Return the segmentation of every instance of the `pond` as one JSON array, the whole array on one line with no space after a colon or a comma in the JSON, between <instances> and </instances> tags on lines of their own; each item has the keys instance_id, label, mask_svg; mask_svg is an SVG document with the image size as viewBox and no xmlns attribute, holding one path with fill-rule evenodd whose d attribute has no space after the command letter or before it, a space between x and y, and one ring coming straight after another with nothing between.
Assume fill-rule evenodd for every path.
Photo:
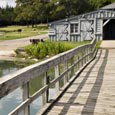
<instances>
[{"instance_id":1,"label":"pond","mask_svg":"<svg viewBox=\"0 0 115 115\"><path fill-rule=\"evenodd\" d=\"M6 115L10 112L20 104L21 104L22 100L22 90L23 89L19 88L17 89L5 97L0 100L0 115ZM7 74L14 72L22 68L23 67L15 62L11 61L0 61L0 77L2 77ZM40 112L40 110L42 106L42 98L40 97L34 101L30 106L30 115L35 115L39 110ZM40 89L41 85L41 78L36 78L38 79L34 79L33 82L30 83L30 93L36 92L35 91L36 89ZM54 92L54 90L52 89L50 89L50 93L49 98L53 96ZM23 113L19 114L22 115L23 115ZM31 87L31 86L35 86L33 87ZM35 83L36 82L38 83Z\"/></svg>"}]
</instances>

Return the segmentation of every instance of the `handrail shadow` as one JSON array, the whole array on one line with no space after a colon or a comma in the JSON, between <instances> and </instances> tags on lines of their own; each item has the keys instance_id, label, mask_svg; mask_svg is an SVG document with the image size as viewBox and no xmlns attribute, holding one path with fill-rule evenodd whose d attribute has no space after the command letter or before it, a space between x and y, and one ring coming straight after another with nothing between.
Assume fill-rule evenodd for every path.
<instances>
[{"instance_id":1,"label":"handrail shadow","mask_svg":"<svg viewBox=\"0 0 115 115\"><path fill-rule=\"evenodd\" d=\"M69 110L70 106L74 105L75 106L83 106L83 108L81 114L81 115L88 114L93 115L96 104L96 103L99 93L101 87L103 82L104 71L107 63L108 54L108 50L106 50L104 57L104 58L100 67L99 68L98 74L97 74L95 82L90 92L85 104L75 103L74 102L77 97L85 84L90 75L92 71L95 67L98 62L99 62L102 52L101 48L100 51L99 55L92 66L91 66L89 70L86 74L82 81L76 89L72 96L71 96L67 102L57 102L55 103L57 107L58 106L63 106L63 108L59 114L60 115L67 114L68 110ZM92 94L94 94L95 92L95 97L92 101ZM53 107L53 105L50 109L45 115L47 115L47 114ZM88 112L87 112L88 107L90 107L89 109L91 110ZM65 93L70 93L72 92L68 92L68 91ZM64 95L63 93L62 97ZM93 101L93 103L90 102ZM97 85L98 83L98 87Z\"/></svg>"}]
</instances>

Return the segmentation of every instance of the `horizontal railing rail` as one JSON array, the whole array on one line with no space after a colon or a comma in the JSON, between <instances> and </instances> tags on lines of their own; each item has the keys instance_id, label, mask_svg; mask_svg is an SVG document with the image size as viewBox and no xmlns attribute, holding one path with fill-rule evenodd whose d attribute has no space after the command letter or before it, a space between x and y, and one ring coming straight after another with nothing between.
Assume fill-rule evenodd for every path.
<instances>
[{"instance_id":1,"label":"horizontal railing rail","mask_svg":"<svg viewBox=\"0 0 115 115\"><path fill-rule=\"evenodd\" d=\"M60 88L65 86L75 73L75 72L80 70L83 66L93 58L96 50L96 39L92 39L91 43L81 46L78 47L65 52L57 55L51 58L33 65L26 67L15 72L11 74L4 76L1 78L0 79L0 99L11 93L11 92L20 87L22 87L23 93L22 98L23 96L23 102L11 112L10 111L9 115L17 115L21 112L23 111L24 115L29 115L30 113L30 104L40 96L42 96L42 104L43 106L47 103L49 95L49 93L48 91L51 86L55 85L56 98L59 94L60 92ZM38 77L41 75L43 75L42 79L43 83L43 84L42 88L41 88L32 95L30 97L29 92L29 82L37 76ZM54 68L54 78L50 80L49 78L48 71L52 68ZM60 84L60 81L63 82L61 86Z\"/></svg>"}]
</instances>

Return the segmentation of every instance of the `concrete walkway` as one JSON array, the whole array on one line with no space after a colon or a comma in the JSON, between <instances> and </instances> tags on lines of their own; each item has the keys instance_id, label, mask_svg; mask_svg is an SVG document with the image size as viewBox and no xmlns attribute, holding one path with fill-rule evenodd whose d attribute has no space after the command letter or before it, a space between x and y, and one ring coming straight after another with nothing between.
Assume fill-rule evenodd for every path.
<instances>
[{"instance_id":1,"label":"concrete walkway","mask_svg":"<svg viewBox=\"0 0 115 115\"><path fill-rule=\"evenodd\" d=\"M0 43L0 59L3 59L15 56L15 51L17 48L25 46L31 44L30 41L30 39L34 39L32 38L36 39L40 38L38 39L44 39L48 37L48 35L46 34L42 35L41 35L29 37L20 39L10 40L1 40Z\"/></svg>"},{"instance_id":2,"label":"concrete walkway","mask_svg":"<svg viewBox=\"0 0 115 115\"><path fill-rule=\"evenodd\" d=\"M115 40L103 40L100 47L102 48L115 49Z\"/></svg>"}]
</instances>

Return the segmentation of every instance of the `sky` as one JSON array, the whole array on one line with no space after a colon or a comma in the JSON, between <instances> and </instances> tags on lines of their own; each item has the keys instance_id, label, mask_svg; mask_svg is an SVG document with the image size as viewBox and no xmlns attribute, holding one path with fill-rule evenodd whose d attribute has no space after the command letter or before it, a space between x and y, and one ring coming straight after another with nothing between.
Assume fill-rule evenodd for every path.
<instances>
[{"instance_id":1,"label":"sky","mask_svg":"<svg viewBox=\"0 0 115 115\"><path fill-rule=\"evenodd\" d=\"M15 5L15 0L0 0L0 7L4 7L8 4L10 6L15 7L16 3Z\"/></svg>"}]
</instances>

